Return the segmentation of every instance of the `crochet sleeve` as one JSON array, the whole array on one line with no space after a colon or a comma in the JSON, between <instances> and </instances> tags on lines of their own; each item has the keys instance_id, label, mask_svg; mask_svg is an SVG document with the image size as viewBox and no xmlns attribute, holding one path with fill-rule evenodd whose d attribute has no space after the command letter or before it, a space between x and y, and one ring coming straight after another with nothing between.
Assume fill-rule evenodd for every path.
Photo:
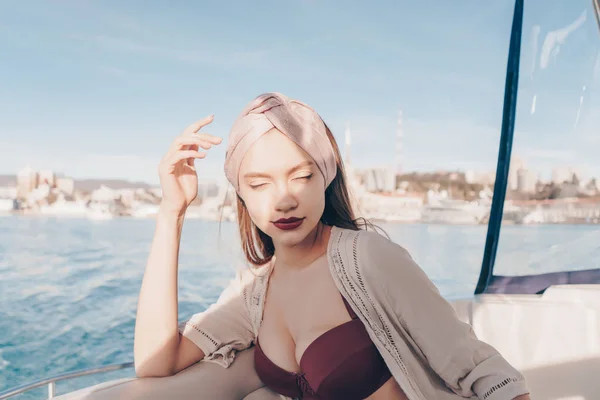
<instances>
[{"instance_id":1,"label":"crochet sleeve","mask_svg":"<svg viewBox=\"0 0 600 400\"><path fill-rule=\"evenodd\" d=\"M185 321L179 324L179 332L198 346L205 354L204 360L215 362L226 368L234 361L235 353L250 347L254 339L253 330L245 300L247 285L244 281L242 271L239 271L220 295L217 301L208 307L205 311L195 314Z\"/></svg>"}]
</instances>

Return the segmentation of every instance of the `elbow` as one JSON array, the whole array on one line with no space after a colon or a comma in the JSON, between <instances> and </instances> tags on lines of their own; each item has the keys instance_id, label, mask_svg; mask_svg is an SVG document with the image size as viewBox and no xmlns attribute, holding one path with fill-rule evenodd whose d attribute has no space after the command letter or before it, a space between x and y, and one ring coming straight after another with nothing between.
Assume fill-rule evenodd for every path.
<instances>
[{"instance_id":1,"label":"elbow","mask_svg":"<svg viewBox=\"0 0 600 400\"><path fill-rule=\"evenodd\" d=\"M136 366L135 369L135 373L137 378L159 378L168 377L174 375L173 371L165 370L152 370L145 368Z\"/></svg>"},{"instance_id":2,"label":"elbow","mask_svg":"<svg viewBox=\"0 0 600 400\"><path fill-rule=\"evenodd\" d=\"M164 348L160 351L153 350L153 348L149 346L144 348L136 342L134 345L134 367L136 378L150 378L167 377L175 374L175 370L174 363L170 361L172 358Z\"/></svg>"},{"instance_id":3,"label":"elbow","mask_svg":"<svg viewBox=\"0 0 600 400\"><path fill-rule=\"evenodd\" d=\"M152 365L147 361L139 362L136 360L134 365L135 373L137 378L158 378L167 377L171 376L175 374L175 368L163 365Z\"/></svg>"}]
</instances>

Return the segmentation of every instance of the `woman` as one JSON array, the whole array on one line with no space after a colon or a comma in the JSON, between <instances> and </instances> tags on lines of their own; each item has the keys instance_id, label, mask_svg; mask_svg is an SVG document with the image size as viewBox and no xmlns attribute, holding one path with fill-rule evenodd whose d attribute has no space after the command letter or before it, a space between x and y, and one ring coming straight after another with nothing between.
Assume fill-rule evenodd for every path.
<instances>
[{"instance_id":1,"label":"woman","mask_svg":"<svg viewBox=\"0 0 600 400\"><path fill-rule=\"evenodd\" d=\"M212 121L212 116L189 127L174 143L159 168L163 196L156 232L142 286L135 333L135 360L137 376L168 376L204 359L229 367L237 352L255 345L254 360L256 372L268 388L289 398L318 399L445 399L476 398L489 400L530 399L523 376L503 359L494 348L478 340L469 325L462 322L406 250L381 235L361 229L352 212L339 150L331 133L318 114L307 105L278 93L265 93L248 104L234 124L230 134L225 164L226 177L236 190L239 228L243 250L251 267L239 272L214 305L177 326L177 258L180 234L186 208L197 194L197 179L193 159L205 157L197 147L208 149L222 140L197 131Z\"/></svg>"}]
</instances>

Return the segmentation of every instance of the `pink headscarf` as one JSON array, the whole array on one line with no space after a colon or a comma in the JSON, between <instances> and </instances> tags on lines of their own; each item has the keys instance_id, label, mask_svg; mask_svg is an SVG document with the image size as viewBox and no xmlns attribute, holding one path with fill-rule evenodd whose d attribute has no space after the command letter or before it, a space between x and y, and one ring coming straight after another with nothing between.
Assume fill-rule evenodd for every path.
<instances>
[{"instance_id":1,"label":"pink headscarf","mask_svg":"<svg viewBox=\"0 0 600 400\"><path fill-rule=\"evenodd\" d=\"M239 169L243 158L254 142L267 132L274 128L283 133L311 156L325 179L326 187L331 183L337 172L334 150L327 136L325 126L319 115L308 105L296 100L291 99L279 92L261 94L246 106L235 122L230 132L224 169L227 179L239 193Z\"/></svg>"}]
</instances>

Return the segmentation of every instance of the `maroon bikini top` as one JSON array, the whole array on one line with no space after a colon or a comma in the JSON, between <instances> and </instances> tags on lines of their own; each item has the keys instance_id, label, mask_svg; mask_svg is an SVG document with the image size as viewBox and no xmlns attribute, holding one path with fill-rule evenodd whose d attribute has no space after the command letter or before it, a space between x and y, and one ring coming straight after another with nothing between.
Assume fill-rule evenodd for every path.
<instances>
[{"instance_id":1,"label":"maroon bikini top","mask_svg":"<svg viewBox=\"0 0 600 400\"><path fill-rule=\"evenodd\" d=\"M370 338L363 324L342 296L346 308L352 319L325 332L311 343L302 355L299 365L302 372L290 372L274 364L263 352L257 338L254 359L256 372L266 386L278 393L288 397L306 400L363 399L371 395L378 389L392 376L383 359Z\"/></svg>"}]
</instances>

